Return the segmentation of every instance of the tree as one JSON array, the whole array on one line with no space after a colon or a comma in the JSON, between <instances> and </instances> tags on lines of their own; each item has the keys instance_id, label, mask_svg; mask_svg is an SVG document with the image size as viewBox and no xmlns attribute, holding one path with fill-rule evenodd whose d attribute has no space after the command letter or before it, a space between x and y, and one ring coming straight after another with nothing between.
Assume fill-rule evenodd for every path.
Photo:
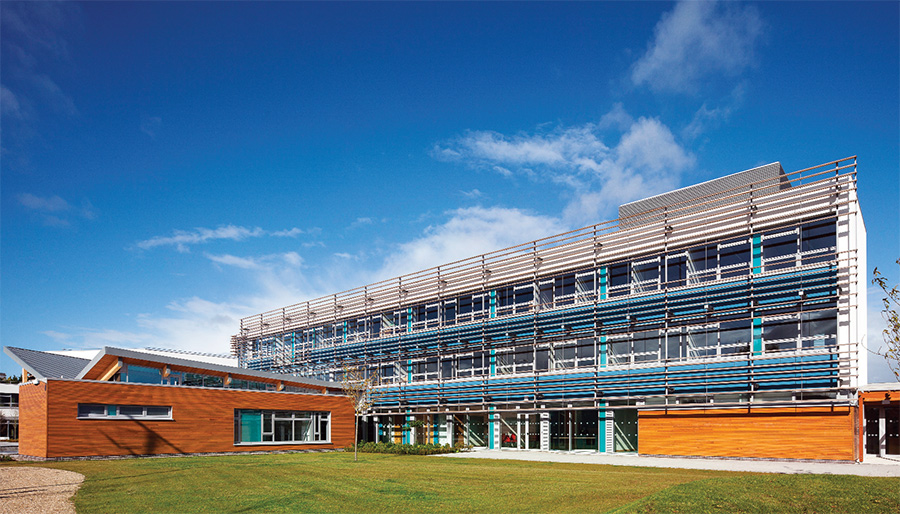
<instances>
[{"instance_id":1,"label":"tree","mask_svg":"<svg viewBox=\"0 0 900 514\"><path fill-rule=\"evenodd\" d=\"M900 286L895 285L889 288L887 280L876 267L873 273L872 283L879 286L887 296L882 299L883 305L882 317L887 325L883 332L885 347L875 353L884 357L896 378L900 381L900 312ZM896 262L900 266L900 258Z\"/></svg>"},{"instance_id":2,"label":"tree","mask_svg":"<svg viewBox=\"0 0 900 514\"><path fill-rule=\"evenodd\" d=\"M365 367L360 366L344 366L341 385L344 392L350 399L353 405L355 414L354 447L354 461L358 461L358 425L360 416L365 415L381 395L379 374L375 371L367 375Z\"/></svg>"}]
</instances>

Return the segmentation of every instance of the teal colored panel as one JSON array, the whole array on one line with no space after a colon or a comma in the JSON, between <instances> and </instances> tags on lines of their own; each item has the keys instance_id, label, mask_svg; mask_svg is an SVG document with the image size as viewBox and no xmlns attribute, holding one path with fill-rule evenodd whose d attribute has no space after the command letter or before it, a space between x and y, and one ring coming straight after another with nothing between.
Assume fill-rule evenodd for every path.
<instances>
[{"instance_id":1,"label":"teal colored panel","mask_svg":"<svg viewBox=\"0 0 900 514\"><path fill-rule=\"evenodd\" d=\"M753 321L752 338L753 336L753 348L752 350L754 355L760 355L762 352L762 322L761 318L754 318Z\"/></svg>"},{"instance_id":2,"label":"teal colored panel","mask_svg":"<svg viewBox=\"0 0 900 514\"><path fill-rule=\"evenodd\" d=\"M607 367L607 357L608 353L607 336L600 336L600 367Z\"/></svg>"},{"instance_id":3,"label":"teal colored panel","mask_svg":"<svg viewBox=\"0 0 900 514\"><path fill-rule=\"evenodd\" d=\"M261 442L262 415L261 411L253 410L240 410L240 434L241 432L240 442Z\"/></svg>"},{"instance_id":4,"label":"teal colored panel","mask_svg":"<svg viewBox=\"0 0 900 514\"><path fill-rule=\"evenodd\" d=\"M608 267L604 266L599 268L600 284L600 300L604 300L607 299L607 293L608 277L607 268Z\"/></svg>"},{"instance_id":5,"label":"teal colored panel","mask_svg":"<svg viewBox=\"0 0 900 514\"><path fill-rule=\"evenodd\" d=\"M495 423L493 420L493 414L489 413L488 415L490 420L489 422L489 426L488 441L489 449L494 449L494 433ZM495 407L490 406L488 411L493 411Z\"/></svg>"},{"instance_id":6,"label":"teal colored panel","mask_svg":"<svg viewBox=\"0 0 900 514\"><path fill-rule=\"evenodd\" d=\"M752 264L753 268L752 273L755 274L760 273L762 264L761 261L762 250L761 243L761 235L758 234L753 236L752 243Z\"/></svg>"},{"instance_id":7,"label":"teal colored panel","mask_svg":"<svg viewBox=\"0 0 900 514\"><path fill-rule=\"evenodd\" d=\"M606 452L606 411L602 408L606 406L605 402L599 402L599 408L600 406L599 415L598 425L599 437L599 450L601 453Z\"/></svg>"},{"instance_id":8,"label":"teal colored panel","mask_svg":"<svg viewBox=\"0 0 900 514\"><path fill-rule=\"evenodd\" d=\"M490 364L490 376L495 376L496 374L496 350L492 348L490 352L490 356L489 360Z\"/></svg>"},{"instance_id":9,"label":"teal colored panel","mask_svg":"<svg viewBox=\"0 0 900 514\"><path fill-rule=\"evenodd\" d=\"M489 304L490 308L490 318L496 318L496 291L491 289L490 294Z\"/></svg>"},{"instance_id":10,"label":"teal colored panel","mask_svg":"<svg viewBox=\"0 0 900 514\"><path fill-rule=\"evenodd\" d=\"M117 406L115 405L108 405L106 411L107 409L107 415L110 416L116 416L117 414Z\"/></svg>"}]
</instances>

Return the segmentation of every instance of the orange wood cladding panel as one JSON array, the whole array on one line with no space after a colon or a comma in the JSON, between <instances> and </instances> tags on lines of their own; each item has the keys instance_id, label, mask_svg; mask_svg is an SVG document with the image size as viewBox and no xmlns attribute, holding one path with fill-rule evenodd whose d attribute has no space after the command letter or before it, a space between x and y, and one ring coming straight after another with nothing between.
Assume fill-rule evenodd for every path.
<instances>
[{"instance_id":1,"label":"orange wood cladding panel","mask_svg":"<svg viewBox=\"0 0 900 514\"><path fill-rule=\"evenodd\" d=\"M352 444L354 416L350 400L344 396L270 392L118 383L50 380L46 383L46 445L43 452L38 444L26 453L23 447L20 452L40 457L63 457L113 455L130 455L320 449L340 448ZM234 409L292 410L297 411L331 411L331 444L234 445ZM172 406L172 420L158 420L77 419L78 403Z\"/></svg>"},{"instance_id":2,"label":"orange wood cladding panel","mask_svg":"<svg viewBox=\"0 0 900 514\"><path fill-rule=\"evenodd\" d=\"M639 452L644 454L760 458L810 459L823 460L856 460L858 456L856 441L856 408L844 407L814 407L809 408L754 409L750 411L725 409L688 411L643 411L639 413Z\"/></svg>"},{"instance_id":3,"label":"orange wood cladding panel","mask_svg":"<svg viewBox=\"0 0 900 514\"><path fill-rule=\"evenodd\" d=\"M35 385L30 383L19 386L19 453L26 455L45 456L47 447L47 395L45 383Z\"/></svg>"}]
</instances>

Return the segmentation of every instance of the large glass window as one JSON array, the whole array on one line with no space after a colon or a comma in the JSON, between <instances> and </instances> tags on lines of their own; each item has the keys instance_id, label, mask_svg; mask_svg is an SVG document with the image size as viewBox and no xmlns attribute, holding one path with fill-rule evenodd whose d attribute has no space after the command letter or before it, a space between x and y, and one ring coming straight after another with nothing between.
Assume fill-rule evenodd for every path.
<instances>
[{"instance_id":1,"label":"large glass window","mask_svg":"<svg viewBox=\"0 0 900 514\"><path fill-rule=\"evenodd\" d=\"M157 384L161 384L162 382L161 370L157 368L153 368L129 364L130 365L126 365L126 369L124 374L126 382L136 383Z\"/></svg>"},{"instance_id":2,"label":"large glass window","mask_svg":"<svg viewBox=\"0 0 900 514\"><path fill-rule=\"evenodd\" d=\"M294 443L321 443L330 441L330 412L274 411L237 409L235 413L235 444L271 443L275 444Z\"/></svg>"}]
</instances>

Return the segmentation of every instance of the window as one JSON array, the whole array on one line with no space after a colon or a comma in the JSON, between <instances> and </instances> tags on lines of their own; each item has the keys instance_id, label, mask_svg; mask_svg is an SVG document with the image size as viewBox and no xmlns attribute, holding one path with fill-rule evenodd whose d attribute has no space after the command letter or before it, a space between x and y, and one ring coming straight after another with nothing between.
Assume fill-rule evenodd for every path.
<instances>
[{"instance_id":1,"label":"window","mask_svg":"<svg viewBox=\"0 0 900 514\"><path fill-rule=\"evenodd\" d=\"M831 347L836 345L837 323L837 311L833 309L821 311L802 313L800 322L801 330L802 347L806 349L815 348Z\"/></svg>"},{"instance_id":2,"label":"window","mask_svg":"<svg viewBox=\"0 0 900 514\"><path fill-rule=\"evenodd\" d=\"M330 412L270 411L238 409L235 413L235 444L268 444L325 443L330 442Z\"/></svg>"},{"instance_id":3,"label":"window","mask_svg":"<svg viewBox=\"0 0 900 514\"><path fill-rule=\"evenodd\" d=\"M156 384L161 384L162 382L161 369L128 364L124 373L121 375L125 377L125 382L135 383Z\"/></svg>"},{"instance_id":4,"label":"window","mask_svg":"<svg viewBox=\"0 0 900 514\"><path fill-rule=\"evenodd\" d=\"M609 291L608 293L610 297L628 294L628 286L629 263L621 263L609 267Z\"/></svg>"},{"instance_id":5,"label":"window","mask_svg":"<svg viewBox=\"0 0 900 514\"><path fill-rule=\"evenodd\" d=\"M793 316L778 318L763 319L763 340L765 344L765 348L766 352L793 350L797 349L797 343L799 332L799 327L796 315Z\"/></svg>"},{"instance_id":6,"label":"window","mask_svg":"<svg viewBox=\"0 0 900 514\"><path fill-rule=\"evenodd\" d=\"M798 246L798 239L797 230L795 229L790 231L763 236L762 247L762 255L766 271L770 271L794 266L796 262L796 257Z\"/></svg>"},{"instance_id":7,"label":"window","mask_svg":"<svg viewBox=\"0 0 900 514\"><path fill-rule=\"evenodd\" d=\"M153 420L172 420L172 406L146 406L124 405L92 404L78 404L77 419L130 419Z\"/></svg>"},{"instance_id":8,"label":"window","mask_svg":"<svg viewBox=\"0 0 900 514\"><path fill-rule=\"evenodd\" d=\"M638 332L634 334L634 361L639 362L654 361L659 359L660 341L660 333L656 330L649 330L651 331Z\"/></svg>"},{"instance_id":9,"label":"window","mask_svg":"<svg viewBox=\"0 0 900 514\"><path fill-rule=\"evenodd\" d=\"M636 263L632 266L632 280L634 284L634 292L640 292L658 289L659 274L659 257Z\"/></svg>"},{"instance_id":10,"label":"window","mask_svg":"<svg viewBox=\"0 0 900 514\"><path fill-rule=\"evenodd\" d=\"M412 363L412 380L416 382L425 381L437 380L438 376L438 357L433 357L425 360Z\"/></svg>"},{"instance_id":11,"label":"window","mask_svg":"<svg viewBox=\"0 0 900 514\"><path fill-rule=\"evenodd\" d=\"M682 254L680 255L668 256L666 264L666 287L677 287L685 285L687 277L687 259L686 255Z\"/></svg>"},{"instance_id":12,"label":"window","mask_svg":"<svg viewBox=\"0 0 900 514\"><path fill-rule=\"evenodd\" d=\"M806 264L833 260L836 247L836 221L833 219L824 221L808 223L802 226L800 230L800 247L803 263Z\"/></svg>"},{"instance_id":13,"label":"window","mask_svg":"<svg viewBox=\"0 0 900 514\"><path fill-rule=\"evenodd\" d=\"M719 245L719 262L721 278L745 275L749 272L750 256L750 245L748 240L742 239L723 243Z\"/></svg>"},{"instance_id":14,"label":"window","mask_svg":"<svg viewBox=\"0 0 900 514\"><path fill-rule=\"evenodd\" d=\"M7 394L0 394L0 407L18 407L18 399L19 395L16 393L11 393Z\"/></svg>"},{"instance_id":15,"label":"window","mask_svg":"<svg viewBox=\"0 0 900 514\"><path fill-rule=\"evenodd\" d=\"M751 328L749 322L743 321L721 322L719 329L719 343L721 355L733 355L748 354L750 350Z\"/></svg>"}]
</instances>

